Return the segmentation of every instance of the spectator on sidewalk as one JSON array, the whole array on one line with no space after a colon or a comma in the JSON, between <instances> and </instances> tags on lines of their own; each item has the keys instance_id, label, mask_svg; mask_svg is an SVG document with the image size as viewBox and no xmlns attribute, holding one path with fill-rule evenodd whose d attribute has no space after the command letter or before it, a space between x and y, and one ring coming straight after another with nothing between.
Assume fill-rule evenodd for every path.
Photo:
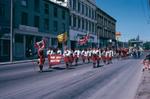
<instances>
[{"instance_id":1,"label":"spectator on sidewalk","mask_svg":"<svg viewBox=\"0 0 150 99\"><path fill-rule=\"evenodd\" d=\"M146 55L145 59L143 60L144 68L143 66L143 71L148 70L150 70L150 54Z\"/></svg>"}]
</instances>

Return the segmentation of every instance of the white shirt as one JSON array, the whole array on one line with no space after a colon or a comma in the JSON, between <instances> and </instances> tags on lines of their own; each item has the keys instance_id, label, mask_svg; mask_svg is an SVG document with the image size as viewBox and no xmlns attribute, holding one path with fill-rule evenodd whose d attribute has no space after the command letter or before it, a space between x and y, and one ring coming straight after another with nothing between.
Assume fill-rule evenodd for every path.
<instances>
[{"instance_id":1,"label":"white shirt","mask_svg":"<svg viewBox=\"0 0 150 99\"><path fill-rule=\"evenodd\" d=\"M53 50L48 50L47 53L47 55L51 55L54 54Z\"/></svg>"},{"instance_id":2,"label":"white shirt","mask_svg":"<svg viewBox=\"0 0 150 99\"><path fill-rule=\"evenodd\" d=\"M62 51L61 50L57 50L57 54L62 55Z\"/></svg>"},{"instance_id":3,"label":"white shirt","mask_svg":"<svg viewBox=\"0 0 150 99\"><path fill-rule=\"evenodd\" d=\"M65 50L63 56L70 56L71 55L71 51L69 50Z\"/></svg>"},{"instance_id":4,"label":"white shirt","mask_svg":"<svg viewBox=\"0 0 150 99\"><path fill-rule=\"evenodd\" d=\"M80 50L75 50L73 54L75 56L76 54L78 58L80 55Z\"/></svg>"}]
</instances>

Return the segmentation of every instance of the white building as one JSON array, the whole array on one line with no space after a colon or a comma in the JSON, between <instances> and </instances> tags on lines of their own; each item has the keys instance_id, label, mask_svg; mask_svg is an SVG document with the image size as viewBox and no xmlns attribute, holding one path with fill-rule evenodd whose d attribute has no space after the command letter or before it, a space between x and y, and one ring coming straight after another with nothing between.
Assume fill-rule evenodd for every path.
<instances>
[{"instance_id":1,"label":"white building","mask_svg":"<svg viewBox=\"0 0 150 99\"><path fill-rule=\"evenodd\" d=\"M95 0L69 0L69 6L68 6L70 10L70 29L69 34L70 32L71 47L73 48L78 45L77 41L82 37L88 33L90 34L90 40L89 40L91 45L87 45L90 46L96 46L97 41L96 30L95 31L96 27L96 22L97 24L96 17L96 4Z\"/></svg>"},{"instance_id":2,"label":"white building","mask_svg":"<svg viewBox=\"0 0 150 99\"><path fill-rule=\"evenodd\" d=\"M61 5L64 6L68 7L70 11L70 26L69 35L71 48L75 48L78 47L78 40L82 37L88 33L90 34L90 37L89 42L90 42L88 46L96 46L96 45L98 42L96 34L96 22L97 24L96 17L96 1L94 0L49 0L52 1Z\"/></svg>"}]
</instances>

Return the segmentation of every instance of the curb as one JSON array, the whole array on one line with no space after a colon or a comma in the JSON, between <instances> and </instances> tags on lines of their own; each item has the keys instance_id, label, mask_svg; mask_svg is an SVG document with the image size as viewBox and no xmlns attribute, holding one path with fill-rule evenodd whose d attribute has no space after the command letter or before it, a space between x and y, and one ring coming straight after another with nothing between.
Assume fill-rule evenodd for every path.
<instances>
[{"instance_id":1,"label":"curb","mask_svg":"<svg viewBox=\"0 0 150 99\"><path fill-rule=\"evenodd\" d=\"M7 62L0 63L0 65L6 65L15 64L24 63L28 62L37 61L37 59L34 59L30 60L23 60L19 61Z\"/></svg>"}]
</instances>

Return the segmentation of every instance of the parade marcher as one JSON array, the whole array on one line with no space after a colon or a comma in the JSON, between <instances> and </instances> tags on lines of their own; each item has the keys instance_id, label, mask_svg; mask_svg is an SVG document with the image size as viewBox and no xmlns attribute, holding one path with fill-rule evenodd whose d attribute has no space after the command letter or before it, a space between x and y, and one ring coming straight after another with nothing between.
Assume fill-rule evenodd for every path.
<instances>
[{"instance_id":1,"label":"parade marcher","mask_svg":"<svg viewBox=\"0 0 150 99\"><path fill-rule=\"evenodd\" d=\"M38 61L39 59L38 63L40 70L41 73L43 71L43 67L45 60L44 51L45 45L45 41L43 40L41 41L36 43L35 46L38 50L38 57L39 57Z\"/></svg>"},{"instance_id":2,"label":"parade marcher","mask_svg":"<svg viewBox=\"0 0 150 99\"><path fill-rule=\"evenodd\" d=\"M106 55L106 49L102 49L101 53L102 51L101 56L104 64L106 64L106 58L105 53Z\"/></svg>"},{"instance_id":3,"label":"parade marcher","mask_svg":"<svg viewBox=\"0 0 150 99\"><path fill-rule=\"evenodd\" d=\"M64 61L66 65L66 68L69 69L69 65L71 52L70 50L66 48L64 51L63 55L64 57Z\"/></svg>"},{"instance_id":4,"label":"parade marcher","mask_svg":"<svg viewBox=\"0 0 150 99\"><path fill-rule=\"evenodd\" d=\"M50 63L51 60L50 58L52 54L53 56L54 54L53 48L49 48L47 52L48 58L49 68L52 68L51 61Z\"/></svg>"},{"instance_id":5,"label":"parade marcher","mask_svg":"<svg viewBox=\"0 0 150 99\"><path fill-rule=\"evenodd\" d=\"M114 53L112 49L110 49L109 52L109 63L112 63L112 59L114 55Z\"/></svg>"},{"instance_id":6,"label":"parade marcher","mask_svg":"<svg viewBox=\"0 0 150 99\"><path fill-rule=\"evenodd\" d=\"M71 53L69 57L69 62L71 66L72 66L72 65L74 61L73 50L70 49Z\"/></svg>"},{"instance_id":7,"label":"parade marcher","mask_svg":"<svg viewBox=\"0 0 150 99\"><path fill-rule=\"evenodd\" d=\"M83 63L85 63L85 62L87 55L86 49L85 49L81 51L81 55Z\"/></svg>"},{"instance_id":8,"label":"parade marcher","mask_svg":"<svg viewBox=\"0 0 150 99\"><path fill-rule=\"evenodd\" d=\"M102 57L101 56L101 49L97 49L96 51L97 59L97 67L101 66L100 65L100 61Z\"/></svg>"},{"instance_id":9,"label":"parade marcher","mask_svg":"<svg viewBox=\"0 0 150 99\"><path fill-rule=\"evenodd\" d=\"M56 54L58 55L62 55L62 52L58 47L57 50Z\"/></svg>"},{"instance_id":10,"label":"parade marcher","mask_svg":"<svg viewBox=\"0 0 150 99\"><path fill-rule=\"evenodd\" d=\"M79 49L75 49L74 53L73 54L75 61L75 65L78 65L78 61L80 56L80 50Z\"/></svg>"},{"instance_id":11,"label":"parade marcher","mask_svg":"<svg viewBox=\"0 0 150 99\"><path fill-rule=\"evenodd\" d=\"M93 66L93 68L96 68L97 57L97 53L95 48L93 48L92 53Z\"/></svg>"},{"instance_id":12,"label":"parade marcher","mask_svg":"<svg viewBox=\"0 0 150 99\"><path fill-rule=\"evenodd\" d=\"M92 58L92 49L90 48L88 49L87 50L87 55L88 63L90 63L90 59Z\"/></svg>"},{"instance_id":13,"label":"parade marcher","mask_svg":"<svg viewBox=\"0 0 150 99\"><path fill-rule=\"evenodd\" d=\"M111 63L109 62L110 58L110 51L108 47L105 54L106 60L106 64L107 64Z\"/></svg>"}]
</instances>

